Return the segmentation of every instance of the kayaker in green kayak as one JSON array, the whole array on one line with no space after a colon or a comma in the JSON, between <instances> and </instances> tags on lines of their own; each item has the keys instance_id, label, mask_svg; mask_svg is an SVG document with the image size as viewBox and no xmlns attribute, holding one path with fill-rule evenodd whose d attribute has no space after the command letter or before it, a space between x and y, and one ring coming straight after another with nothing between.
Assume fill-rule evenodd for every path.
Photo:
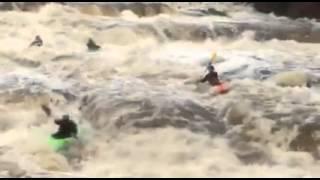
<instances>
[{"instance_id":1,"label":"kayaker in green kayak","mask_svg":"<svg viewBox=\"0 0 320 180\"><path fill-rule=\"evenodd\" d=\"M78 128L76 123L70 119L69 115L63 115L62 119L57 119L55 120L55 124L59 126L59 128L57 132L53 134L49 137L48 142L49 146L55 151L59 152L59 151L68 149L68 147L74 143L77 138L78 140Z\"/></svg>"},{"instance_id":2,"label":"kayaker in green kayak","mask_svg":"<svg viewBox=\"0 0 320 180\"><path fill-rule=\"evenodd\" d=\"M77 138L78 132L78 128L76 123L70 119L69 115L64 115L63 114L62 119L56 119L55 122L59 127L58 131L55 133L51 135L54 139L61 139L72 138Z\"/></svg>"}]
</instances>

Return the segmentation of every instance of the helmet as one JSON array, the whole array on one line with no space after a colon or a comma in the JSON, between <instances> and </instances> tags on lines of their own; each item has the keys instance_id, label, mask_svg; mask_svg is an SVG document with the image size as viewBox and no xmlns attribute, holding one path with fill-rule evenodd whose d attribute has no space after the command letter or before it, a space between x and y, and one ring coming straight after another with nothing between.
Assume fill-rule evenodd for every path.
<instances>
[{"instance_id":1,"label":"helmet","mask_svg":"<svg viewBox=\"0 0 320 180\"><path fill-rule=\"evenodd\" d=\"M70 119L69 115L66 114L62 116L62 120L69 120Z\"/></svg>"},{"instance_id":2,"label":"helmet","mask_svg":"<svg viewBox=\"0 0 320 180\"><path fill-rule=\"evenodd\" d=\"M207 66L207 70L210 71L214 71L214 66L211 64L213 63L209 63Z\"/></svg>"}]
</instances>

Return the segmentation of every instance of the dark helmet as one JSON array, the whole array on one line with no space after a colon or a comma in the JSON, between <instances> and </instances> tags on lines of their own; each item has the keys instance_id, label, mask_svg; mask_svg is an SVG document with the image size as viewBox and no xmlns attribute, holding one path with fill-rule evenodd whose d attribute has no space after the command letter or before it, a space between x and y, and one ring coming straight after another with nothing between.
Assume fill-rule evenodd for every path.
<instances>
[{"instance_id":1,"label":"dark helmet","mask_svg":"<svg viewBox=\"0 0 320 180\"><path fill-rule=\"evenodd\" d=\"M66 121L70 120L70 116L66 114L62 116L62 120Z\"/></svg>"},{"instance_id":2,"label":"dark helmet","mask_svg":"<svg viewBox=\"0 0 320 180\"><path fill-rule=\"evenodd\" d=\"M214 71L214 67L210 62L207 67L207 70L210 71Z\"/></svg>"},{"instance_id":3,"label":"dark helmet","mask_svg":"<svg viewBox=\"0 0 320 180\"><path fill-rule=\"evenodd\" d=\"M90 39L89 37L88 42L89 43L93 43L94 42L91 37Z\"/></svg>"}]
</instances>

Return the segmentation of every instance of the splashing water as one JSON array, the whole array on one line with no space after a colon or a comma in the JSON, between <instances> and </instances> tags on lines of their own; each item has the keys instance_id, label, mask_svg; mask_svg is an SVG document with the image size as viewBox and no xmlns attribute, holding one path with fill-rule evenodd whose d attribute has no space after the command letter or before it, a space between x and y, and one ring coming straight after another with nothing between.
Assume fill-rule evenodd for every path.
<instances>
[{"instance_id":1,"label":"splashing water","mask_svg":"<svg viewBox=\"0 0 320 180\"><path fill-rule=\"evenodd\" d=\"M277 40L259 41L255 39L252 32L245 32L235 37L217 36L217 38L206 38L200 41L197 34L182 28L187 23L194 22L190 27L200 26L204 28L213 28L215 22L240 22L252 19L262 23L266 20L282 21L283 18L259 14L249 7L232 4L215 4L210 5L229 12L229 17L211 16L198 17L180 14L162 14L151 17L140 17L126 11L115 17L84 15L76 8L54 4L49 4L42 7L39 12L24 12L16 11L0 12L0 42L0 96L0 135L0 176L65 177L69 176L92 177L300 177L319 176L318 136L320 101L318 86L319 44L303 43L290 40ZM63 153L53 151L46 143L47 137L56 130L53 120L66 113L70 115L84 131L82 140ZM212 95L208 86L192 83L204 75L205 65L209 62L213 51L217 52L218 57L215 67L221 78L231 84L232 90L224 95ZM100 51L89 52L85 44L89 38L93 38L101 47ZM42 47L27 47L36 35L40 35L45 43ZM311 88L306 87L306 83L313 83ZM44 107L50 109L45 113Z\"/></svg>"}]
</instances>

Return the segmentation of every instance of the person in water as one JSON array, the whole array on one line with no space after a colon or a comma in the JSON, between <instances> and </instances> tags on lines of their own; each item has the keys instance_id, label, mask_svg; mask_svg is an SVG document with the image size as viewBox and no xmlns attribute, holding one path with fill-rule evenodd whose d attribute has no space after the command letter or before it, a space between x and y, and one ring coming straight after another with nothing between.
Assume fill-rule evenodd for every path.
<instances>
[{"instance_id":1,"label":"person in water","mask_svg":"<svg viewBox=\"0 0 320 180\"><path fill-rule=\"evenodd\" d=\"M77 138L78 129L76 123L70 119L69 115L63 115L62 119L59 119L55 120L55 125L56 123L59 127L58 131L52 135L53 138L58 139L63 139L73 137L73 138Z\"/></svg>"},{"instance_id":2,"label":"person in water","mask_svg":"<svg viewBox=\"0 0 320 180\"><path fill-rule=\"evenodd\" d=\"M207 81L208 81L210 85L215 86L220 85L221 83L219 79L218 74L215 70L213 65L211 64L213 63L209 63L207 67L208 71L208 73L205 77L198 81L202 83L203 83Z\"/></svg>"},{"instance_id":3,"label":"person in water","mask_svg":"<svg viewBox=\"0 0 320 180\"><path fill-rule=\"evenodd\" d=\"M89 51L95 51L100 49L100 46L98 45L90 38L87 43L87 47Z\"/></svg>"},{"instance_id":4,"label":"person in water","mask_svg":"<svg viewBox=\"0 0 320 180\"><path fill-rule=\"evenodd\" d=\"M39 35L38 34L35 38L35 40L31 43L29 47L36 46L41 47L43 45L43 41Z\"/></svg>"}]
</instances>

